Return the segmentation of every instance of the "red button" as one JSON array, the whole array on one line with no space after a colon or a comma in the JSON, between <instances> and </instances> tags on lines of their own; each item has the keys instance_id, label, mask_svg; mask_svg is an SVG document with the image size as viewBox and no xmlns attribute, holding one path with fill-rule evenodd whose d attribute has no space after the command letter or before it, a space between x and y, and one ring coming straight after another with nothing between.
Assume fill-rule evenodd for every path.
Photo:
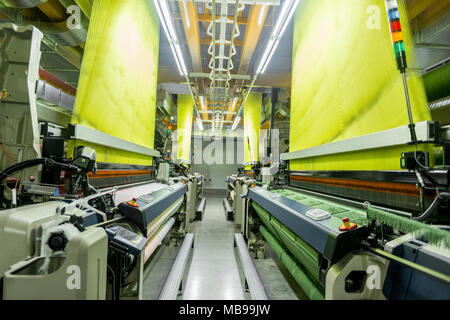
<instances>
[{"instance_id":1,"label":"red button","mask_svg":"<svg viewBox=\"0 0 450 320\"><path fill-rule=\"evenodd\" d=\"M138 207L138 204L136 203L137 199L135 198L133 198L132 201L128 201L127 204L134 207Z\"/></svg>"},{"instance_id":2,"label":"red button","mask_svg":"<svg viewBox=\"0 0 450 320\"><path fill-rule=\"evenodd\" d=\"M354 229L357 227L357 224L350 221L348 217L344 217L342 220L343 222L343 226L342 224L339 228L340 231L346 231Z\"/></svg>"}]
</instances>

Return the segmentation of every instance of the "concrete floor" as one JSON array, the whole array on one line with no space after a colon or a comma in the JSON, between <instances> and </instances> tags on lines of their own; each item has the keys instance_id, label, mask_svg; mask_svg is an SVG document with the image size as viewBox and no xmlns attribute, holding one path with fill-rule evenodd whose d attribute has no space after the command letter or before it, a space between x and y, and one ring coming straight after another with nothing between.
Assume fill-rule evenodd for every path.
<instances>
[{"instance_id":1,"label":"concrete floor","mask_svg":"<svg viewBox=\"0 0 450 320\"><path fill-rule=\"evenodd\" d=\"M143 300L157 300L161 292L172 266L179 251L179 247L170 247L165 244L163 244L154 255L144 269L143 292L142 296Z\"/></svg>"},{"instance_id":2,"label":"concrete floor","mask_svg":"<svg viewBox=\"0 0 450 320\"><path fill-rule=\"evenodd\" d=\"M184 300L241 300L245 299L244 294L239 276L239 272L234 253L234 233L239 231L232 222L226 221L221 198L208 198L203 219L191 225L192 229L191 232L195 233L193 257L188 275L183 297Z\"/></svg>"},{"instance_id":3,"label":"concrete floor","mask_svg":"<svg viewBox=\"0 0 450 320\"><path fill-rule=\"evenodd\" d=\"M298 286L293 279L287 279L286 274L282 272L281 266L276 263L273 259L267 258L269 259L253 259L257 271L264 286L266 292L270 300L307 300L308 298Z\"/></svg>"},{"instance_id":4,"label":"concrete floor","mask_svg":"<svg viewBox=\"0 0 450 320\"><path fill-rule=\"evenodd\" d=\"M234 246L234 233L241 231L233 222L226 220L222 202L223 198L209 196L207 201L203 219L191 223L189 232L195 233L193 253L187 266L186 274L183 280L183 290L178 299L189 300L244 300L251 299L250 293L244 290L244 277L237 250ZM143 299L148 300L157 299L162 289L180 247L169 247L166 244L160 247L146 267L144 272ZM270 254L266 259L254 259L255 265L270 299L277 300L287 300L304 299L292 285Z\"/></svg>"}]
</instances>

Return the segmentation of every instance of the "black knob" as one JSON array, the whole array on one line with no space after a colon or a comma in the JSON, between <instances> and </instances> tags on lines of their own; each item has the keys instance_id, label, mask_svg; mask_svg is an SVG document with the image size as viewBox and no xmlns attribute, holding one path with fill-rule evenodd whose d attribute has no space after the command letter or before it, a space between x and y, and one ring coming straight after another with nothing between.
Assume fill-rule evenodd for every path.
<instances>
[{"instance_id":1,"label":"black knob","mask_svg":"<svg viewBox=\"0 0 450 320\"><path fill-rule=\"evenodd\" d=\"M62 251L64 250L66 246L68 241L66 237L63 232L59 232L59 233L52 233L47 243L50 248L54 251Z\"/></svg>"}]
</instances>

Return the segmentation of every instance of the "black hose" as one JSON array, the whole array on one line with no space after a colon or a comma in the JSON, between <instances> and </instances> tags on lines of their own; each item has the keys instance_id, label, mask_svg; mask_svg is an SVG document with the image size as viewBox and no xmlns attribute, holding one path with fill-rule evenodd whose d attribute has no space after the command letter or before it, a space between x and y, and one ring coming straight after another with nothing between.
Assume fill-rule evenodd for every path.
<instances>
[{"instance_id":1,"label":"black hose","mask_svg":"<svg viewBox=\"0 0 450 320\"><path fill-rule=\"evenodd\" d=\"M64 169L71 171L79 172L81 170L76 166L69 164L59 163L49 158L39 158L25 161L14 165L6 169L0 173L0 185L4 179L11 175L13 173L27 168L39 165L44 165Z\"/></svg>"},{"instance_id":2,"label":"black hose","mask_svg":"<svg viewBox=\"0 0 450 320\"><path fill-rule=\"evenodd\" d=\"M419 172L421 172L434 186L439 187L449 187L446 185L437 183L437 181L431 176L427 170L420 170L419 168Z\"/></svg>"},{"instance_id":3,"label":"black hose","mask_svg":"<svg viewBox=\"0 0 450 320\"><path fill-rule=\"evenodd\" d=\"M439 206L444 197L450 198L450 193L444 192L442 192L437 195L430 206L428 207L426 211L419 216L417 217L413 217L413 220L419 221L423 221L425 220L434 213L434 212Z\"/></svg>"},{"instance_id":4,"label":"black hose","mask_svg":"<svg viewBox=\"0 0 450 320\"><path fill-rule=\"evenodd\" d=\"M420 221L422 221L426 219L439 207L441 200L439 196L436 196L432 203L427 209L427 210L417 217L413 217L413 220Z\"/></svg>"},{"instance_id":5,"label":"black hose","mask_svg":"<svg viewBox=\"0 0 450 320\"><path fill-rule=\"evenodd\" d=\"M0 173L0 183L12 173L29 167L46 164L49 159L47 158L41 158L37 159L34 159L25 161L14 165L6 169Z\"/></svg>"}]
</instances>

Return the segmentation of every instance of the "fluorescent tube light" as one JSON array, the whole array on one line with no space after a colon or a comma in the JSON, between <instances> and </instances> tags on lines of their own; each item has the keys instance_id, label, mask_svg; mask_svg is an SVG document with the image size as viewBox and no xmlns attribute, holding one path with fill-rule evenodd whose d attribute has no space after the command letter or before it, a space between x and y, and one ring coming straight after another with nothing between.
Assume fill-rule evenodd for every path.
<instances>
[{"instance_id":1,"label":"fluorescent tube light","mask_svg":"<svg viewBox=\"0 0 450 320\"><path fill-rule=\"evenodd\" d=\"M164 21L166 21L171 39L173 40L177 40L176 33L172 21L169 8L168 8L166 0L159 0L160 6L161 4L161 10L163 14Z\"/></svg>"},{"instance_id":2,"label":"fluorescent tube light","mask_svg":"<svg viewBox=\"0 0 450 320\"><path fill-rule=\"evenodd\" d=\"M299 2L299 0L295 0L295 1L289 13L289 15L285 21L284 25L281 30L279 36L281 38L290 21L292 17L295 12Z\"/></svg>"},{"instance_id":3,"label":"fluorescent tube light","mask_svg":"<svg viewBox=\"0 0 450 320\"><path fill-rule=\"evenodd\" d=\"M277 41L272 48L271 52L268 58L267 59L265 64L263 68L260 72L260 73L264 73L273 55L276 50L279 43L279 41Z\"/></svg>"},{"instance_id":4,"label":"fluorescent tube light","mask_svg":"<svg viewBox=\"0 0 450 320\"><path fill-rule=\"evenodd\" d=\"M181 76L187 75L186 67L178 41L174 28L170 14L170 11L167 5L166 0L154 0L155 7L167 38L169 43L177 65L179 71Z\"/></svg>"},{"instance_id":5,"label":"fluorescent tube light","mask_svg":"<svg viewBox=\"0 0 450 320\"><path fill-rule=\"evenodd\" d=\"M204 130L202 122L200 118L200 116L198 116L197 119L197 123L200 131L203 131Z\"/></svg>"},{"instance_id":6,"label":"fluorescent tube light","mask_svg":"<svg viewBox=\"0 0 450 320\"><path fill-rule=\"evenodd\" d=\"M241 117L239 116L237 116L233 124L232 129L233 130L235 130L237 126L241 119Z\"/></svg>"},{"instance_id":7,"label":"fluorescent tube light","mask_svg":"<svg viewBox=\"0 0 450 320\"><path fill-rule=\"evenodd\" d=\"M188 30L190 27L190 21L189 16L187 10L186 4L185 1L182 0L185 16L186 23Z\"/></svg>"},{"instance_id":8,"label":"fluorescent tube light","mask_svg":"<svg viewBox=\"0 0 450 320\"><path fill-rule=\"evenodd\" d=\"M205 106L204 96L200 96L200 100L202 108L202 109L206 109Z\"/></svg>"},{"instance_id":9,"label":"fluorescent tube light","mask_svg":"<svg viewBox=\"0 0 450 320\"><path fill-rule=\"evenodd\" d=\"M279 43L279 42L291 19L296 10L299 0L286 0L284 4L274 28L267 46L257 69L257 74L264 73Z\"/></svg>"},{"instance_id":10,"label":"fluorescent tube light","mask_svg":"<svg viewBox=\"0 0 450 320\"><path fill-rule=\"evenodd\" d=\"M258 20L258 25L261 25L264 15L266 8L267 5L263 5L261 9L261 10Z\"/></svg>"},{"instance_id":11,"label":"fluorescent tube light","mask_svg":"<svg viewBox=\"0 0 450 320\"><path fill-rule=\"evenodd\" d=\"M235 97L233 103L231 110L234 111L235 109L236 104L238 100L238 97Z\"/></svg>"}]
</instances>

